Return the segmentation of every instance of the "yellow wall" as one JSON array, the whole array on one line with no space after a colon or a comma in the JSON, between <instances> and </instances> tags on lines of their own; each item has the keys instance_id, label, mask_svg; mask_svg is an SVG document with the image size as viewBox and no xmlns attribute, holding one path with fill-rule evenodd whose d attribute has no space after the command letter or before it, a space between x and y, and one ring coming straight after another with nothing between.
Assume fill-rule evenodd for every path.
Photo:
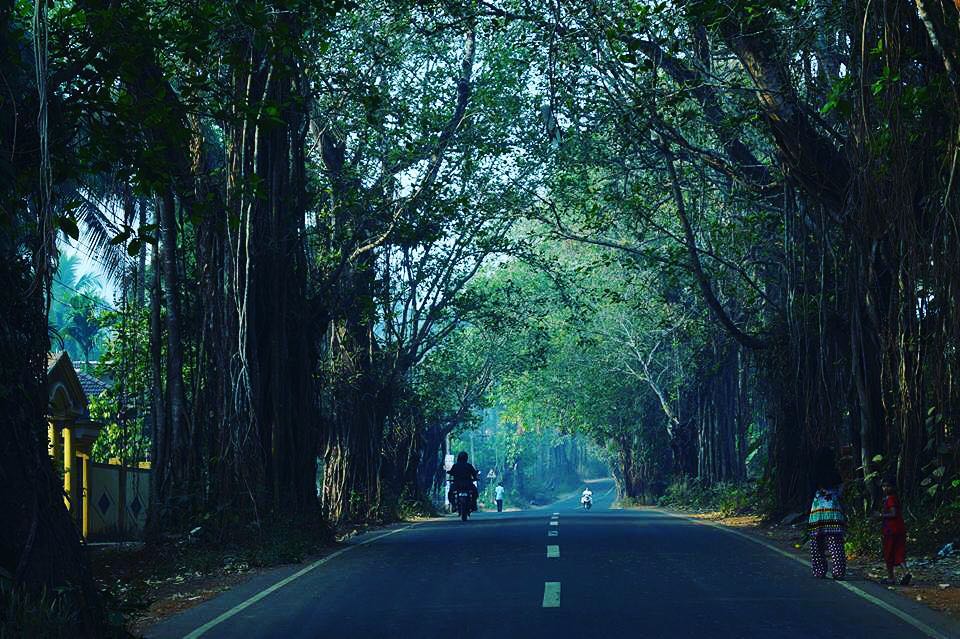
<instances>
[{"instance_id":1,"label":"yellow wall","mask_svg":"<svg viewBox=\"0 0 960 639\"><path fill-rule=\"evenodd\" d=\"M91 463L90 493L89 538L116 536L118 531L120 466L105 464ZM125 527L128 533L136 536L142 532L146 522L146 514L149 495L150 472L146 470L126 468L126 487Z\"/></svg>"}]
</instances>

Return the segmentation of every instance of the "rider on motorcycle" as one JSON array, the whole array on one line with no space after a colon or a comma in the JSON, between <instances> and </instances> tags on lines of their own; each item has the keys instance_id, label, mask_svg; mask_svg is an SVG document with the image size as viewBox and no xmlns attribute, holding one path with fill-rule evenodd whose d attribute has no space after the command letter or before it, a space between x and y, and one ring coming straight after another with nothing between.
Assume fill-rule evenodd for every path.
<instances>
[{"instance_id":1,"label":"rider on motorcycle","mask_svg":"<svg viewBox=\"0 0 960 639\"><path fill-rule=\"evenodd\" d=\"M471 496L471 507L472 511L477 511L478 490L474 482L478 477L478 472L476 468L468 462L468 455L465 451L458 454L456 463L452 467L447 473L452 476L452 483L450 492L448 498L452 506L456 507L456 493L460 490L466 490L470 492Z\"/></svg>"},{"instance_id":2,"label":"rider on motorcycle","mask_svg":"<svg viewBox=\"0 0 960 639\"><path fill-rule=\"evenodd\" d=\"M585 503L588 501L592 501L592 491L587 486L583 491L581 499L581 503Z\"/></svg>"}]
</instances>

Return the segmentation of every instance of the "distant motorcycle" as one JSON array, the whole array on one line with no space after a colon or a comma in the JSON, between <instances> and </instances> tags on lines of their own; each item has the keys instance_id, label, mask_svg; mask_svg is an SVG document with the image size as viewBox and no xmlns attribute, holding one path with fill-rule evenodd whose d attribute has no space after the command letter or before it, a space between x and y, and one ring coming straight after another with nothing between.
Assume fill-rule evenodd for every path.
<instances>
[{"instance_id":1,"label":"distant motorcycle","mask_svg":"<svg viewBox=\"0 0 960 639\"><path fill-rule=\"evenodd\" d=\"M470 491L460 490L456 494L456 501L457 511L462 521L467 521L468 518L472 510L472 497Z\"/></svg>"},{"instance_id":2,"label":"distant motorcycle","mask_svg":"<svg viewBox=\"0 0 960 639\"><path fill-rule=\"evenodd\" d=\"M581 503L584 510L590 510L592 506L592 495L583 495L581 499Z\"/></svg>"}]
</instances>

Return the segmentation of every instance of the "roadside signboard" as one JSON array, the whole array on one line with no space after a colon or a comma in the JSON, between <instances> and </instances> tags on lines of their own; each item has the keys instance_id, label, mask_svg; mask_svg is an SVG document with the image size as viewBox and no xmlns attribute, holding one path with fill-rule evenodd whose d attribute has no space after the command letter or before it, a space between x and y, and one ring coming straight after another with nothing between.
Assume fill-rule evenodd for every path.
<instances>
[{"instance_id":1,"label":"roadside signboard","mask_svg":"<svg viewBox=\"0 0 960 639\"><path fill-rule=\"evenodd\" d=\"M444 468L447 472L453 467L455 460L454 454L446 454L444 461Z\"/></svg>"}]
</instances>

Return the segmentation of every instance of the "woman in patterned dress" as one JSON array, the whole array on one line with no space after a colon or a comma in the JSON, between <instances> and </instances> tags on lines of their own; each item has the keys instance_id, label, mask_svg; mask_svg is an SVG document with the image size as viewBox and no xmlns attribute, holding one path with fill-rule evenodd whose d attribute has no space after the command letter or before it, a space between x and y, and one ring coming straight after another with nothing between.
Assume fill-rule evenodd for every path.
<instances>
[{"instance_id":1,"label":"woman in patterned dress","mask_svg":"<svg viewBox=\"0 0 960 639\"><path fill-rule=\"evenodd\" d=\"M817 578L825 578L827 571L827 554L829 554L833 578L837 580L844 579L846 571L845 543L846 521L841 502L842 480L834 462L832 450L821 450L819 456L815 476L815 490L808 520L810 539L811 560L813 575Z\"/></svg>"}]
</instances>

